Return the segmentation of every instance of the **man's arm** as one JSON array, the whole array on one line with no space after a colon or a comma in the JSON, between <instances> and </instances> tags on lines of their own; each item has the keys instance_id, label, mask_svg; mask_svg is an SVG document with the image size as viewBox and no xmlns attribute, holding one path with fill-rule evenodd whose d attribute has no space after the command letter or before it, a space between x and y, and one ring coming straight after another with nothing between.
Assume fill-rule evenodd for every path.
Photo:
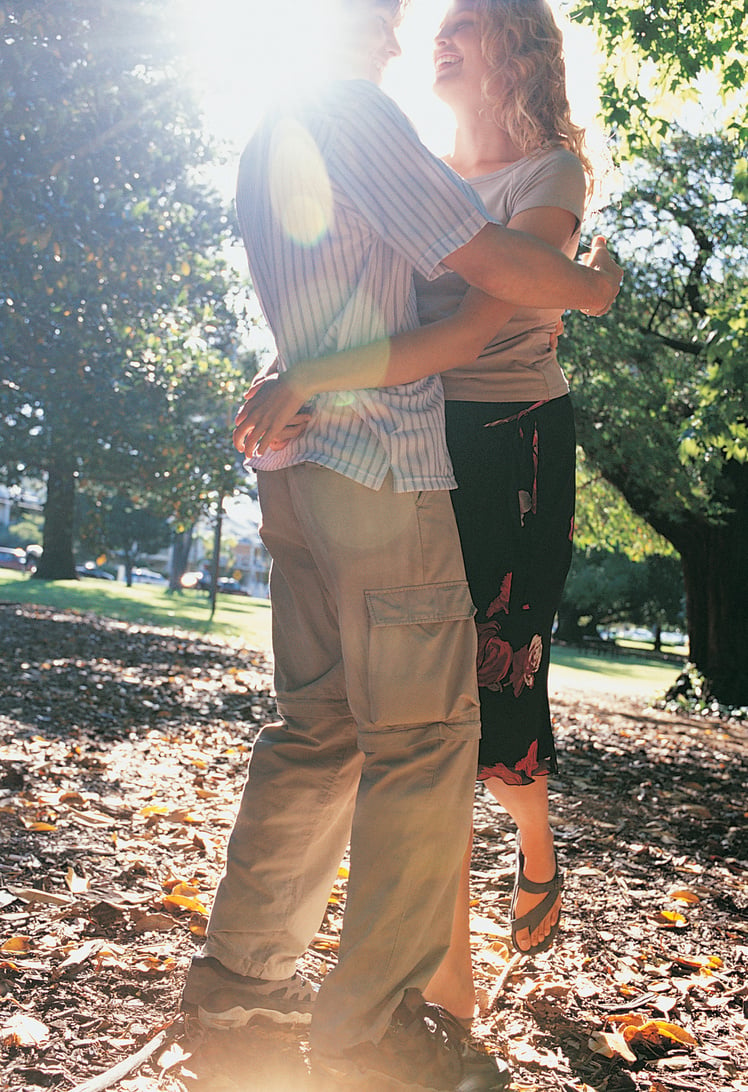
<instances>
[{"instance_id":1,"label":"man's arm","mask_svg":"<svg viewBox=\"0 0 748 1092\"><path fill-rule=\"evenodd\" d=\"M602 315L608 311L618 292L622 278L622 271L611 258L602 239L597 236L593 241L591 251L577 264L555 249L532 235L488 223L466 244L444 259L444 264L462 276L468 283L497 298L511 304L563 309L576 309L592 315Z\"/></svg>"},{"instance_id":2,"label":"man's arm","mask_svg":"<svg viewBox=\"0 0 748 1092\"><path fill-rule=\"evenodd\" d=\"M320 392L392 386L413 381L427 375L467 364L474 360L514 312L516 307L472 289L454 314L431 324L371 343L322 357L296 363L291 369L253 386L236 418L233 438L235 447L244 454L260 454L284 444L288 438L302 430L308 417L295 424L292 432L284 431L302 404ZM510 235L539 242L540 235L551 245L565 246L576 228L571 213L556 209L539 209L517 217L519 223L530 226L537 235L525 235L518 231L505 231ZM591 253L616 271L610 275L620 281L621 272L608 256L604 239L598 236L593 239ZM560 251L550 245L542 248L561 258Z\"/></svg>"}]
</instances>

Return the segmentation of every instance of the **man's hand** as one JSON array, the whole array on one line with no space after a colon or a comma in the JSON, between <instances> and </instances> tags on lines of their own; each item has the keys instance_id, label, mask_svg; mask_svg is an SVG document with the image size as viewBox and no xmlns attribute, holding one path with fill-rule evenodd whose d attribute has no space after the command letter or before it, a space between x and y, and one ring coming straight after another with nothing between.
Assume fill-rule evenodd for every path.
<instances>
[{"instance_id":1,"label":"man's hand","mask_svg":"<svg viewBox=\"0 0 748 1092\"><path fill-rule=\"evenodd\" d=\"M240 453L251 456L263 454L269 450L280 450L293 439L302 434L312 417L312 411L304 406L305 396L294 385L288 372L267 376L254 384L246 394L244 404L236 416L233 434L233 445Z\"/></svg>"},{"instance_id":2,"label":"man's hand","mask_svg":"<svg viewBox=\"0 0 748 1092\"><path fill-rule=\"evenodd\" d=\"M587 308L581 309L584 314L598 317L608 313L618 293L623 277L623 271L612 259L607 249L605 237L597 235L592 240L590 251L581 258L581 263L601 273L607 279L609 291L609 299L598 309Z\"/></svg>"}]
</instances>

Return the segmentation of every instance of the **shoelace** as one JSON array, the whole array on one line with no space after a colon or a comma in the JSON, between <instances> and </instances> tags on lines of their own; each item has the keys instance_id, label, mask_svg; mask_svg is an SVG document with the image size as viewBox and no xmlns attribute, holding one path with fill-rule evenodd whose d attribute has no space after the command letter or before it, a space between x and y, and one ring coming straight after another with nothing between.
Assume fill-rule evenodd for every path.
<instances>
[{"instance_id":1,"label":"shoelace","mask_svg":"<svg viewBox=\"0 0 748 1092\"><path fill-rule=\"evenodd\" d=\"M461 1055L461 1048L464 1037L464 1030L454 1016L445 1009L433 1003L423 1001L416 1009L411 1011L411 1016L409 1020L402 1023L403 1028L410 1026L415 1023L420 1026L431 1041L439 1044L445 1053L459 1059ZM418 1051L415 1041L412 1046Z\"/></svg>"}]
</instances>

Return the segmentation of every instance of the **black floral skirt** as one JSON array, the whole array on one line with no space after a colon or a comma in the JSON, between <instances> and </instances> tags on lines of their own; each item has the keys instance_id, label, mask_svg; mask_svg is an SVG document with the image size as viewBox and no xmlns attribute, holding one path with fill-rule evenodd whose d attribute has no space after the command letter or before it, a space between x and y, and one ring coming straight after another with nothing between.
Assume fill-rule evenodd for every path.
<instances>
[{"instance_id":1,"label":"black floral skirt","mask_svg":"<svg viewBox=\"0 0 748 1092\"><path fill-rule=\"evenodd\" d=\"M508 784L529 784L535 776L557 771L547 687L551 631L571 559L575 492L575 431L571 399L567 396L544 402L516 403L446 402L447 439L459 487L452 495L472 599L477 609L478 673L482 726L478 778L499 777Z\"/></svg>"}]
</instances>

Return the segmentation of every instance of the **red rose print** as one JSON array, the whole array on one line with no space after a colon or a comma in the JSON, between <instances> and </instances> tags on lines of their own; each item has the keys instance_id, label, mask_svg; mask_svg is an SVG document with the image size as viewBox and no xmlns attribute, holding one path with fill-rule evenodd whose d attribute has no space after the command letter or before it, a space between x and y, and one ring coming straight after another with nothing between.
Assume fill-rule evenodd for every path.
<instances>
[{"instance_id":1,"label":"red rose print","mask_svg":"<svg viewBox=\"0 0 748 1092\"><path fill-rule=\"evenodd\" d=\"M532 688L534 684L534 677L540 665L542 654L542 639L539 634L535 634L528 645L515 651L513 658L510 681L513 687L515 697L519 696L525 686Z\"/></svg>"},{"instance_id":2,"label":"red rose print","mask_svg":"<svg viewBox=\"0 0 748 1092\"><path fill-rule=\"evenodd\" d=\"M538 741L534 740L531 745L525 758L516 763L516 770L522 771L530 777L537 770L538 766L537 756L538 748Z\"/></svg>"},{"instance_id":3,"label":"red rose print","mask_svg":"<svg viewBox=\"0 0 748 1092\"><path fill-rule=\"evenodd\" d=\"M478 684L489 689L498 691L502 689L502 681L507 674L512 663L512 650L510 644L500 638L500 627L497 622L477 624L478 646L477 666Z\"/></svg>"},{"instance_id":4,"label":"red rose print","mask_svg":"<svg viewBox=\"0 0 748 1092\"><path fill-rule=\"evenodd\" d=\"M508 572L503 578L499 594L491 603L486 612L486 617L489 618L499 613L509 613L509 607L512 579L512 573Z\"/></svg>"},{"instance_id":5,"label":"red rose print","mask_svg":"<svg viewBox=\"0 0 748 1092\"><path fill-rule=\"evenodd\" d=\"M523 778L522 774L500 762L488 768L481 770L481 780L486 780L492 777L498 778L508 785L522 785L528 783L526 778Z\"/></svg>"}]
</instances>

